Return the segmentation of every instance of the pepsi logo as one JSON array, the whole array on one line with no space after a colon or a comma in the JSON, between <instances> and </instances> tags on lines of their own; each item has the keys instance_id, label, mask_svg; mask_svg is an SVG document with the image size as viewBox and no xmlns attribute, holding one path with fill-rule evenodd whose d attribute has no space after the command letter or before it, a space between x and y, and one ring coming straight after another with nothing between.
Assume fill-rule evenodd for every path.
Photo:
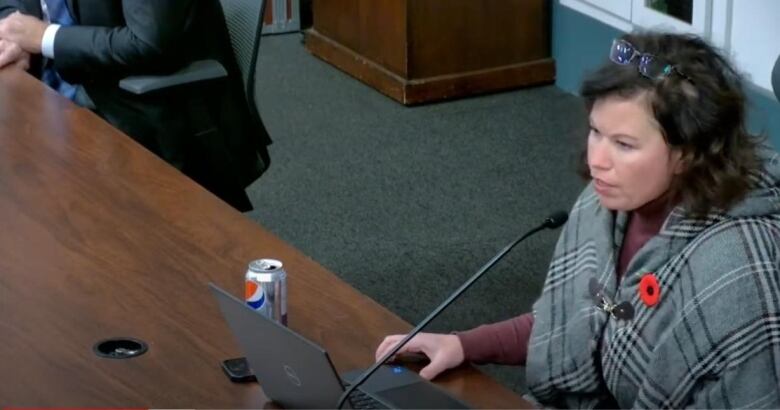
<instances>
[{"instance_id":1,"label":"pepsi logo","mask_svg":"<svg viewBox=\"0 0 780 410\"><path fill-rule=\"evenodd\" d=\"M261 308L264 304L265 300L265 295L262 286L253 281L246 281L245 288L245 300L248 306L256 310Z\"/></svg>"}]
</instances>

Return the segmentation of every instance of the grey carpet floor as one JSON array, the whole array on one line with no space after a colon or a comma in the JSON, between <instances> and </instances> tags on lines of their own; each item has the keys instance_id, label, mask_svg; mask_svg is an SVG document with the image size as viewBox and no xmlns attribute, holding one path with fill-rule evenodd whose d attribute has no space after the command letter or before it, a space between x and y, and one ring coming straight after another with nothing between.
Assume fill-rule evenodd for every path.
<instances>
[{"instance_id":1,"label":"grey carpet floor","mask_svg":"<svg viewBox=\"0 0 780 410\"><path fill-rule=\"evenodd\" d=\"M540 223L547 214L558 209L568 210L584 184L575 172L576 161L584 145L587 123L581 100L550 85L416 107L404 107L309 54L302 45L300 34L264 37L260 52L258 94L261 114L275 143L271 147L272 165L265 175L248 189L256 209L247 215L412 324L420 320L455 288L520 233ZM430 326L433 331L468 329L478 324L505 319L529 310L541 287L558 232L545 231L522 244ZM520 371L492 367L488 371L512 387L516 384Z\"/></svg>"}]
</instances>

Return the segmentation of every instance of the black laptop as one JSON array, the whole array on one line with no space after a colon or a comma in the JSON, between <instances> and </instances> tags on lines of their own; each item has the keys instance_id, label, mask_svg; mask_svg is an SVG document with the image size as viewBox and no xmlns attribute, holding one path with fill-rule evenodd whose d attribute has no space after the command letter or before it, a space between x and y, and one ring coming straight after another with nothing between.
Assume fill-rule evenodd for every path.
<instances>
[{"instance_id":1,"label":"black laptop","mask_svg":"<svg viewBox=\"0 0 780 410\"><path fill-rule=\"evenodd\" d=\"M219 304L222 314L240 345L266 396L285 408L334 408L344 391L344 383L337 373L325 350L286 327L249 308L246 304L210 282L209 287ZM415 372L400 366L387 365L382 367L350 396L347 406L354 408L397 408L401 409L422 408L469 408L466 404L435 385L422 378ZM359 372L350 375L356 378Z\"/></svg>"}]
</instances>

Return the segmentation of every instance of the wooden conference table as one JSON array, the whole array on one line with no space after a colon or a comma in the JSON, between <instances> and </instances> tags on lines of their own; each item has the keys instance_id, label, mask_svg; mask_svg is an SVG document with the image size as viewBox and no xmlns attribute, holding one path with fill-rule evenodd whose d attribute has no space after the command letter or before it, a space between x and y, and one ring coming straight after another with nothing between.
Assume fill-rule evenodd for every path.
<instances>
[{"instance_id":1,"label":"wooden conference table","mask_svg":"<svg viewBox=\"0 0 780 410\"><path fill-rule=\"evenodd\" d=\"M240 297L247 262L258 257L276 257L285 263L289 276L289 326L328 350L339 372L369 366L382 335L409 330L411 326L310 259L231 208L87 110L75 106L22 71L0 69L0 340L0 406L41 406L195 408L258 408L271 406L258 384L232 384L220 370L220 360L241 355L206 285L211 281ZM526 402L474 368L464 367L441 378L440 384L473 405L480 407L527 407ZM149 343L149 351L138 357L124 360L100 358L91 350L96 341L113 337L134 337Z\"/></svg>"}]
</instances>

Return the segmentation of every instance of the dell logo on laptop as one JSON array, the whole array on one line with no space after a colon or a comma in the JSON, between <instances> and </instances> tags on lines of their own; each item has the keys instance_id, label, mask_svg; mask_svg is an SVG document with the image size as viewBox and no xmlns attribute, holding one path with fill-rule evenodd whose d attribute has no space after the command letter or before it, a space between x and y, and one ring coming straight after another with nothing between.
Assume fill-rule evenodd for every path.
<instances>
[{"instance_id":1,"label":"dell logo on laptop","mask_svg":"<svg viewBox=\"0 0 780 410\"><path fill-rule=\"evenodd\" d=\"M293 384L298 387L299 387L303 384L302 383L297 375L293 369L288 365L284 365L284 370L287 377L290 381Z\"/></svg>"}]
</instances>

